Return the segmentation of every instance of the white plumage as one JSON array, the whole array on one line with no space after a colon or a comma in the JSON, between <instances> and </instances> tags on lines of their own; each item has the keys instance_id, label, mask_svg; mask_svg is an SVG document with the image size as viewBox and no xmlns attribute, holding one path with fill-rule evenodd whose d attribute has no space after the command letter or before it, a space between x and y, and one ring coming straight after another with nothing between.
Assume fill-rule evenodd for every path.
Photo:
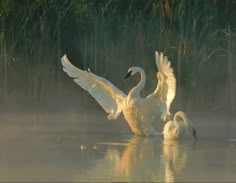
<instances>
[{"instance_id":1,"label":"white plumage","mask_svg":"<svg viewBox=\"0 0 236 183\"><path fill-rule=\"evenodd\" d=\"M193 136L196 141L197 139L196 131L191 122L184 112L180 111L177 111L174 116L173 121L168 121L165 125L163 129L163 133L164 139L178 139L185 136Z\"/></svg>"},{"instance_id":2,"label":"white plumage","mask_svg":"<svg viewBox=\"0 0 236 183\"><path fill-rule=\"evenodd\" d=\"M161 53L159 54L156 50L155 54L156 64L158 68L157 76L158 82L157 86L154 92L145 98L140 97L140 93L144 86L145 86L146 78L144 71L138 67L131 67L128 71L126 78L133 75L137 72L141 74L141 79L137 86L131 89L127 95L107 80L92 73L93 72L84 71L72 65L65 54L62 58L61 61L64 68L63 69L70 77L74 78L74 81L93 96L106 112L109 113L108 118L111 119L116 119L120 114L122 112L131 129L135 134L140 135L144 135L149 136L158 134L156 130L154 129L153 124L155 122L161 117L164 122L170 115L169 109L172 102L175 96L176 88L176 80L174 74L167 57Z\"/></svg>"}]
</instances>

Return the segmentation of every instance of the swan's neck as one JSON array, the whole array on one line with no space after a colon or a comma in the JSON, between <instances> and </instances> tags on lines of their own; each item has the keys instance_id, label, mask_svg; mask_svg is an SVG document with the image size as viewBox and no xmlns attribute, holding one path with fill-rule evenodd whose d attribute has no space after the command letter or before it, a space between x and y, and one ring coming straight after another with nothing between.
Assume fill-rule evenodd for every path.
<instances>
[{"instance_id":1,"label":"swan's neck","mask_svg":"<svg viewBox=\"0 0 236 183\"><path fill-rule=\"evenodd\" d=\"M179 111L175 113L174 118L174 122L176 126L179 126L179 122L178 120L180 117L183 121L186 128L189 128L190 124L189 125L189 121L187 117L184 112L180 111Z\"/></svg>"},{"instance_id":2,"label":"swan's neck","mask_svg":"<svg viewBox=\"0 0 236 183\"><path fill-rule=\"evenodd\" d=\"M140 95L141 90L144 88L146 81L146 76L144 72L140 67L138 72L140 73L141 77L141 79L139 83L134 88L133 87L129 93L129 96L135 97L139 97Z\"/></svg>"}]
</instances>

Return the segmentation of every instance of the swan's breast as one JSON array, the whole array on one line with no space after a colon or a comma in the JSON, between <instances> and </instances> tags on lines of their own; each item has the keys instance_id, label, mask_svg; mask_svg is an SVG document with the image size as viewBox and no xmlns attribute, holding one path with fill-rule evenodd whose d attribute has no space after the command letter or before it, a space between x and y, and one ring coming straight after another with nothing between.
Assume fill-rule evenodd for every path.
<instances>
[{"instance_id":1,"label":"swan's breast","mask_svg":"<svg viewBox=\"0 0 236 183\"><path fill-rule=\"evenodd\" d=\"M126 100L125 106L123 110L123 113L124 117L128 123L131 129L135 134L142 135L141 125L142 121L141 119L142 117L142 113L141 108L143 101L143 99L135 98L130 98Z\"/></svg>"}]
</instances>

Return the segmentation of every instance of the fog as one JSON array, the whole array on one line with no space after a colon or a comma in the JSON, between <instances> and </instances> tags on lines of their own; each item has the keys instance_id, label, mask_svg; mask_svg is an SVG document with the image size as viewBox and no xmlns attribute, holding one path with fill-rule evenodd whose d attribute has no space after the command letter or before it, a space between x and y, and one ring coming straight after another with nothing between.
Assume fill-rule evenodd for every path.
<instances>
[{"instance_id":1,"label":"fog","mask_svg":"<svg viewBox=\"0 0 236 183\"><path fill-rule=\"evenodd\" d=\"M236 67L235 1L172 1L168 0L158 1L153 0L143 1L58 1L17 1L1 0L0 5L0 166L0 181L69 181L118 181L141 182L210 181L235 181L236 163L235 159L236 135L235 111L236 107L236 76L234 71ZM153 92L157 84L154 54L156 50L165 52L171 62L177 82L176 96L170 109L173 114L178 111L184 111L189 117L197 131L198 142L187 139L176 141L164 141L162 135L151 138L134 136L122 114L117 120L108 120L105 112L91 95L78 86L62 69L60 59L65 53L74 65L85 70L89 68L94 73L105 78L127 94L140 81L140 76L136 75L126 81L124 77L131 66L142 67L147 75L147 82L141 94L143 98ZM165 123L159 121L154 125L160 133Z\"/></svg>"}]
</instances>

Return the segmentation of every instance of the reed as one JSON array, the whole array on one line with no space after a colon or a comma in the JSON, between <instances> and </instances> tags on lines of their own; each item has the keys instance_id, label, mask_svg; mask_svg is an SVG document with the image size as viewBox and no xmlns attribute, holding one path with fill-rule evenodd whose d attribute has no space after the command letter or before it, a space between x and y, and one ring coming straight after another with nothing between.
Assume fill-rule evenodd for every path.
<instances>
[{"instance_id":1,"label":"reed","mask_svg":"<svg viewBox=\"0 0 236 183\"><path fill-rule=\"evenodd\" d=\"M0 47L1 47L0 63L1 99L2 106L18 101L22 105L51 105L56 99L66 102L65 95L73 100L79 89L66 76L61 69L60 58L65 52L76 66L86 69L89 67L93 72L107 78L125 91L129 90L133 82L137 82L137 79L131 80L129 84L121 79L131 65L140 66L144 68L149 78L155 78L154 50L163 50L172 62L177 79L177 96L174 103L185 110L197 105L213 108L224 107L226 102L219 103L218 97L222 96L225 101L232 101L235 97L235 77L232 71L235 67L235 44L236 39L235 18L235 0L194 1L182 0L99 0L66 0L62 1L48 0L33 1L29 0L1 0L0 5L1 27ZM154 88L153 79L149 79L143 95L150 93ZM83 97L83 104L88 105L89 97ZM228 88L224 96L221 91L224 87ZM233 111L235 103L232 102L230 106Z\"/></svg>"}]
</instances>

